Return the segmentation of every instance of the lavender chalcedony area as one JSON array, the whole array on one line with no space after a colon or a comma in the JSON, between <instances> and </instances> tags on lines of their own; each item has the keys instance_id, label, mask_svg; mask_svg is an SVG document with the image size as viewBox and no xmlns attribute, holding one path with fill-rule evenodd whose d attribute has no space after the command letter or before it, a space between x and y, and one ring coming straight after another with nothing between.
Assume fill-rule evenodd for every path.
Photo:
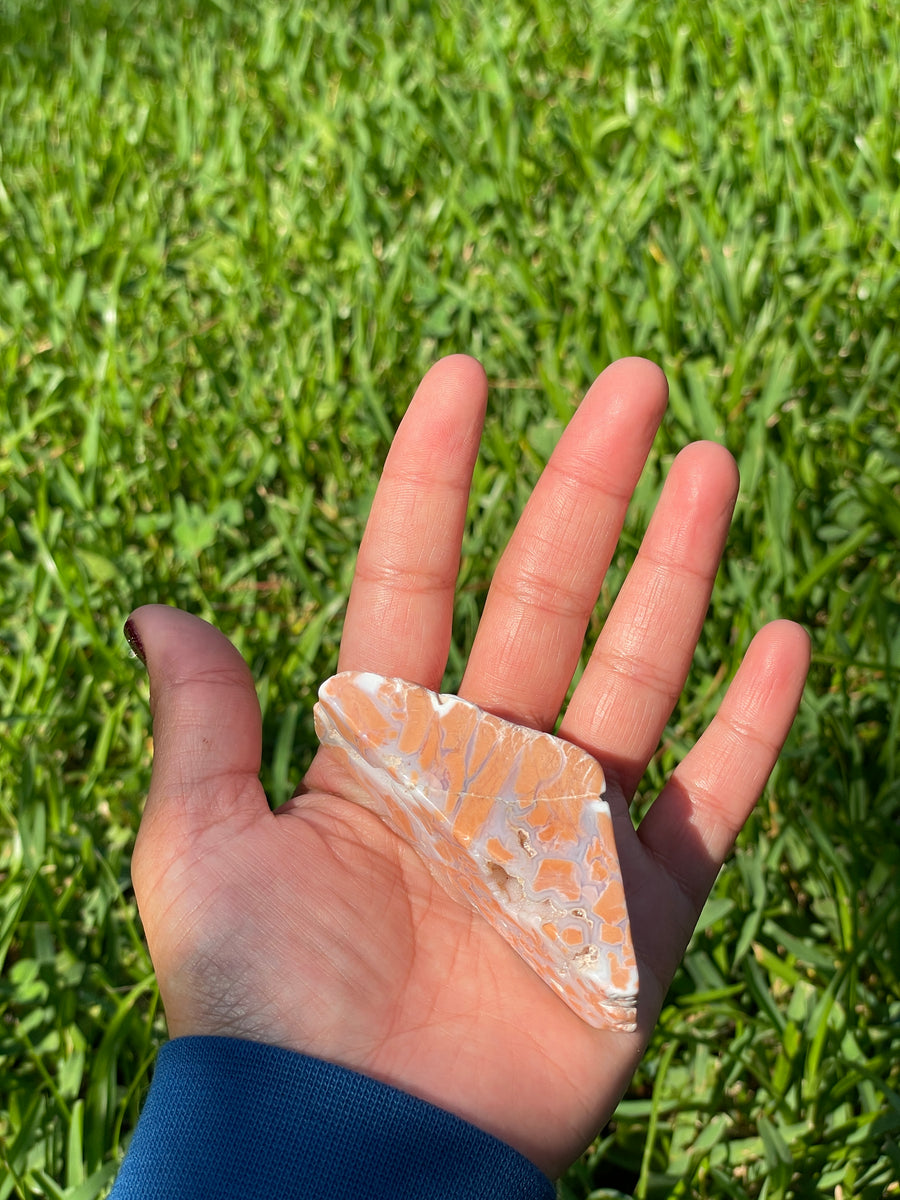
<instances>
[{"instance_id":1,"label":"lavender chalcedony area","mask_svg":"<svg viewBox=\"0 0 900 1200\"><path fill-rule=\"evenodd\" d=\"M476 909L583 1020L596 1027L634 1031L639 982L623 884L602 768L587 752L552 735L505 721L455 696L437 694L422 687L368 673L344 672L323 683L314 713L318 738L337 755L362 790L362 800L416 851L431 874L454 897Z\"/></svg>"}]
</instances>

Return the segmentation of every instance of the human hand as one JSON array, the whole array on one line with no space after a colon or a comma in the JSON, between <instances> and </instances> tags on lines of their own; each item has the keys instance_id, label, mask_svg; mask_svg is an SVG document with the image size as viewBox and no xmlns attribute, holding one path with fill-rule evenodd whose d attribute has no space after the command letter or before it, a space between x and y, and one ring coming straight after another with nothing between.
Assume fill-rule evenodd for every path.
<instances>
[{"instance_id":1,"label":"human hand","mask_svg":"<svg viewBox=\"0 0 900 1200\"><path fill-rule=\"evenodd\" d=\"M173 609L153 605L134 612L128 629L149 665L155 748L152 784L133 859L135 888L172 1035L217 1034L277 1044L371 1075L456 1113L519 1149L552 1178L579 1154L612 1112L635 1069L716 873L765 784L796 711L808 663L808 641L797 625L774 621L755 637L715 719L675 772L635 832L627 808L685 682L724 543L737 488L736 466L721 446L698 442L678 455L627 581L611 609L558 733L595 754L606 774L640 975L638 1027L633 1035L594 1029L577 1017L485 922L436 886L420 858L373 814L342 795L342 771L327 748L319 749L299 794L273 814L258 780L262 727L253 682L239 653L211 625ZM633 490L665 406L666 380L643 360L622 360L599 377L570 423L540 480L496 571L459 694L518 724L552 730L575 671L587 626ZM395 437L362 542L341 645L339 669L373 671L438 689L445 668L466 503L486 401L484 373L470 358L441 360L425 377Z\"/></svg>"}]
</instances>

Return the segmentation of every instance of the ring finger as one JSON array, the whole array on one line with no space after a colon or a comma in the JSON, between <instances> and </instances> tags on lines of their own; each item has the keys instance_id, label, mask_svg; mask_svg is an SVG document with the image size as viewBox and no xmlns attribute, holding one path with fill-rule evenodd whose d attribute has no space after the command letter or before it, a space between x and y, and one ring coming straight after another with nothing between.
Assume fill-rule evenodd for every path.
<instances>
[{"instance_id":1,"label":"ring finger","mask_svg":"<svg viewBox=\"0 0 900 1200\"><path fill-rule=\"evenodd\" d=\"M656 747L688 675L726 539L738 487L737 467L728 451L715 443L694 443L676 457L634 563L616 599L565 714L559 733L590 750L616 778L628 798L632 795Z\"/></svg>"}]
</instances>

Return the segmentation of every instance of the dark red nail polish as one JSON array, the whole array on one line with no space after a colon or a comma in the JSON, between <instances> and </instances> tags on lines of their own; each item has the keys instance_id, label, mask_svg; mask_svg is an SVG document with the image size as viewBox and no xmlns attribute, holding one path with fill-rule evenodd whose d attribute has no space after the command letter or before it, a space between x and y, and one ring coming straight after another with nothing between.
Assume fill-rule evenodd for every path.
<instances>
[{"instance_id":1,"label":"dark red nail polish","mask_svg":"<svg viewBox=\"0 0 900 1200\"><path fill-rule=\"evenodd\" d=\"M123 631L126 641L133 652L146 667L146 657L142 642L135 626L130 617L126 620Z\"/></svg>"}]
</instances>

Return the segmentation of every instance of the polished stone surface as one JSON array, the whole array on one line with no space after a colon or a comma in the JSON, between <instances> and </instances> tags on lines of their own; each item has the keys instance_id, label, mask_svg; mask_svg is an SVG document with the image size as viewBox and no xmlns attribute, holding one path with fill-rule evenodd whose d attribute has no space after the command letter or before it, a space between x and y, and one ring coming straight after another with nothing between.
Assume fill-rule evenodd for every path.
<instances>
[{"instance_id":1,"label":"polished stone surface","mask_svg":"<svg viewBox=\"0 0 900 1200\"><path fill-rule=\"evenodd\" d=\"M319 740L337 754L361 789L359 798L419 853L435 879L453 896L471 904L578 1015L593 1026L628 1031L635 1029L638 977L622 879L602 768L588 753L560 738L502 720L453 695L439 695L422 687L368 673L343 672L321 686L314 716Z\"/></svg>"}]
</instances>

